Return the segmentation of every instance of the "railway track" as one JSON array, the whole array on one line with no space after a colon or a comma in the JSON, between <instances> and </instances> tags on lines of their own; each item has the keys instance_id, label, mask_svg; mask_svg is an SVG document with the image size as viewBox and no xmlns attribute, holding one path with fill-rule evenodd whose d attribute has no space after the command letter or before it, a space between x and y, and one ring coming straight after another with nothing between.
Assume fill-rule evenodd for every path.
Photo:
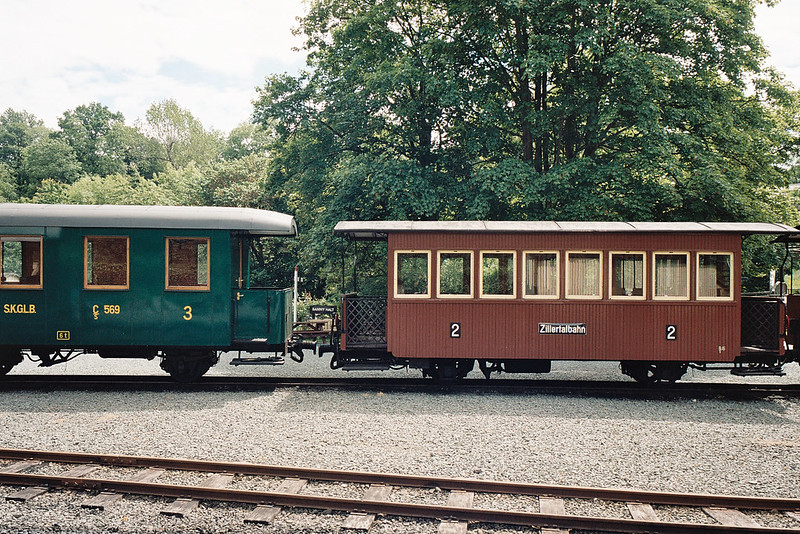
<instances>
[{"instance_id":1,"label":"railway track","mask_svg":"<svg viewBox=\"0 0 800 534\"><path fill-rule=\"evenodd\" d=\"M126 495L143 495L175 500L166 505L162 514L185 516L201 501L237 503L252 508L244 521L262 523L272 522L283 507L348 512L341 527L366 531L379 516L392 516L441 520L439 532L465 532L469 523L480 523L533 526L548 534L567 533L571 530L636 533L668 533L759 532L775 534L800 533L800 499L653 492L633 490L557 486L467 479L459 479L285 467L270 465L15 449L0 449L0 482L5 498L26 501L52 489L83 490L91 493L82 507L105 509ZM584 499L624 503L628 517L601 517L567 514L564 499ZM538 501L538 512L524 509L489 509L472 505L479 494L522 496ZM447 504L404 502L392 498L392 490L402 488L435 488L448 493ZM352 497L332 497L303 491L309 481L353 484ZM158 477L168 470L188 471L207 474L208 478L196 486L157 483ZM282 479L275 491L238 490L232 483L235 477ZM702 509L709 519L707 523L671 522L666 511L671 507ZM764 510L781 515L782 522L793 526L761 526L748 511ZM106 472L115 468L137 468L137 475L126 478L92 476L94 471ZM37 466L63 463L63 471L58 474L36 474Z\"/></svg>"},{"instance_id":2,"label":"railway track","mask_svg":"<svg viewBox=\"0 0 800 534\"><path fill-rule=\"evenodd\" d=\"M0 391L51 391L55 390L128 391L146 390L159 391L261 391L284 387L315 388L331 388L347 390L415 391L432 392L441 391L464 392L581 394L607 397L660 398L711 398L750 399L778 396L793 398L800 397L800 384L752 384L680 382L671 384L644 385L633 382L611 381L543 380L516 379L466 380L444 384L421 378L298 378L206 376L191 384L180 384L166 376L132 375L8 375L0 378Z\"/></svg>"}]
</instances>

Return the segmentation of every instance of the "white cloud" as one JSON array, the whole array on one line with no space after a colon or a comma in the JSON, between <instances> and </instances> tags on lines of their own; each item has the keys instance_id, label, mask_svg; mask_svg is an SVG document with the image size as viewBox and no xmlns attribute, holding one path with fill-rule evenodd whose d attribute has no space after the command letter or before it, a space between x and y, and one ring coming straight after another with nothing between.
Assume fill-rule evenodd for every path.
<instances>
[{"instance_id":1,"label":"white cloud","mask_svg":"<svg viewBox=\"0 0 800 534\"><path fill-rule=\"evenodd\" d=\"M304 9L300 0L273 2L238 0L219 1L155 0L112 2L105 0L77 0L69 3L58 0L12 0L4 7L0 27L0 48L16 52L0 56L0 108L24 109L40 117L52 128L63 111L97 100L115 111L122 111L130 124L154 102L172 98L200 119L206 127L228 130L249 118L256 88L270 72L256 72L256 66L270 65L274 72L295 71L303 64L303 56L291 50L301 42L290 33Z\"/></svg>"},{"instance_id":2,"label":"white cloud","mask_svg":"<svg viewBox=\"0 0 800 534\"><path fill-rule=\"evenodd\" d=\"M800 21L800 3L796 0L784 0L772 8L762 4L756 7L755 29L761 36L770 53L768 63L784 73L786 77L796 88L800 89L800 33L797 28L798 21Z\"/></svg>"}]
</instances>

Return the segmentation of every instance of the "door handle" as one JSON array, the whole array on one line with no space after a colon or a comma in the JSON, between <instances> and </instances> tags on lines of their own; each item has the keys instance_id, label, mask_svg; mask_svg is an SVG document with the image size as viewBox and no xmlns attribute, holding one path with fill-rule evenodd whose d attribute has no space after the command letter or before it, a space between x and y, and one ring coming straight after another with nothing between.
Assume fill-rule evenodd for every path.
<instances>
[{"instance_id":1,"label":"door handle","mask_svg":"<svg viewBox=\"0 0 800 534\"><path fill-rule=\"evenodd\" d=\"M236 295L236 300L239 301L243 296L244 295L239 292L237 292Z\"/></svg>"}]
</instances>

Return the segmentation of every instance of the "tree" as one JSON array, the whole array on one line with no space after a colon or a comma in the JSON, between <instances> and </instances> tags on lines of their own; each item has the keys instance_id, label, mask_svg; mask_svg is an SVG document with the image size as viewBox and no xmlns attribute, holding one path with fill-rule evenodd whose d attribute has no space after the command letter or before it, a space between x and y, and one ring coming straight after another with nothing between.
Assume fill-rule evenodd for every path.
<instances>
[{"instance_id":1,"label":"tree","mask_svg":"<svg viewBox=\"0 0 800 534\"><path fill-rule=\"evenodd\" d=\"M15 178L8 164L4 163L0 163L0 202L11 202L16 201L18 197Z\"/></svg>"},{"instance_id":2,"label":"tree","mask_svg":"<svg viewBox=\"0 0 800 534\"><path fill-rule=\"evenodd\" d=\"M115 152L122 164L125 172L131 175L139 175L146 178L151 179L158 173L164 171L167 166L159 156L159 146L156 141L146 136L137 128L121 124L113 126L107 137L109 144L115 147Z\"/></svg>"},{"instance_id":3,"label":"tree","mask_svg":"<svg viewBox=\"0 0 800 534\"><path fill-rule=\"evenodd\" d=\"M267 155L269 146L273 141L272 137L268 130L255 124L249 123L243 123L234 128L226 138L221 155L223 159L228 160L238 159L250 155Z\"/></svg>"},{"instance_id":4,"label":"tree","mask_svg":"<svg viewBox=\"0 0 800 534\"><path fill-rule=\"evenodd\" d=\"M0 117L0 165L5 166L4 179L9 186L13 184L13 191L8 190L3 194L8 198L15 198L24 193L25 184L29 181L21 175L20 168L23 162L23 153L26 148L40 138L48 135L49 131L44 125L42 121L26 111L15 111L9 107Z\"/></svg>"},{"instance_id":5,"label":"tree","mask_svg":"<svg viewBox=\"0 0 800 534\"><path fill-rule=\"evenodd\" d=\"M305 36L309 71L296 77L283 75L268 77L255 104L254 121L275 131L268 193L283 197L305 232L326 240L335 219L429 218L635 220L795 220L798 214L773 208L797 155L798 95L762 66L765 52L752 24L754 0L494 0L314 1L298 29Z\"/></svg>"},{"instance_id":6,"label":"tree","mask_svg":"<svg viewBox=\"0 0 800 534\"><path fill-rule=\"evenodd\" d=\"M489 164L478 173L497 174L493 167L510 156L532 164L535 174L512 178L518 195L533 202L521 203L522 210L509 210L503 198L491 194L491 179L481 179L478 185L494 205L484 216L520 217L534 213L534 217L629 218L659 219L690 218L741 219L743 204L752 207L760 202L748 193L763 183L774 185L781 181L783 159L770 154L765 143L758 152L756 142L744 142L750 136L765 141L787 131L772 113L785 104L764 93L753 95L746 89L749 78L759 79L764 50L752 26L754 0L695 0L688 2L643 2L628 0L544 0L519 4L498 0L480 5L468 0L453 3L451 13L459 22L459 60L466 85L485 80L464 108L468 111L456 136L489 139L499 150L479 153ZM708 203L706 197L721 192L727 196ZM486 115L496 127L487 137ZM733 185L722 168L739 176ZM744 132L738 142L732 139L734 131ZM713 135L727 130L729 138ZM694 159L703 152L705 162ZM715 179L703 179L710 172Z\"/></svg>"},{"instance_id":7,"label":"tree","mask_svg":"<svg viewBox=\"0 0 800 534\"><path fill-rule=\"evenodd\" d=\"M124 116L118 112L111 112L108 107L96 102L85 105L78 106L74 110L66 111L58 121L60 129L57 136L67 142L74 151L85 172L101 176L126 171L125 161L122 152L122 146L115 142L117 129L124 126Z\"/></svg>"},{"instance_id":8,"label":"tree","mask_svg":"<svg viewBox=\"0 0 800 534\"><path fill-rule=\"evenodd\" d=\"M8 108L0 117L0 162L5 163L10 169L15 170L19 168L22 162L22 151L36 139L47 133L47 129L42 121L26 111L18 111Z\"/></svg>"},{"instance_id":9,"label":"tree","mask_svg":"<svg viewBox=\"0 0 800 534\"><path fill-rule=\"evenodd\" d=\"M264 182L268 172L269 162L265 155L251 154L229 161L221 161L214 164L207 172L207 177L202 188L203 203L209 205L248 207L266 209L281 209L271 204L264 194L265 186Z\"/></svg>"},{"instance_id":10,"label":"tree","mask_svg":"<svg viewBox=\"0 0 800 534\"><path fill-rule=\"evenodd\" d=\"M27 196L34 193L42 181L50 179L60 183L70 184L76 181L82 173L82 167L73 149L67 142L60 138L52 136L40 138L24 149L22 155L22 163L19 174L24 182L22 192Z\"/></svg>"},{"instance_id":11,"label":"tree","mask_svg":"<svg viewBox=\"0 0 800 534\"><path fill-rule=\"evenodd\" d=\"M189 111L180 107L175 100L169 99L161 102L152 104L145 114L146 119L144 123L139 124L139 129L146 135L157 142L160 147L159 154L161 160L175 168L180 168L191 162L201 165L205 165L216 159L220 151L221 143L220 136L213 132L207 132L200 121L193 116Z\"/></svg>"}]
</instances>

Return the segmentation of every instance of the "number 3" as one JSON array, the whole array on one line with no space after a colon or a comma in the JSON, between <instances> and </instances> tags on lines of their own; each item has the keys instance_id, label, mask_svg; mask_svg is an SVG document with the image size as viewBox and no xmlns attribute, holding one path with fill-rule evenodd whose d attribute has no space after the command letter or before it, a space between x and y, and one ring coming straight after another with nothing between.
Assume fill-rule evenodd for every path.
<instances>
[{"instance_id":1,"label":"number 3","mask_svg":"<svg viewBox=\"0 0 800 534\"><path fill-rule=\"evenodd\" d=\"M190 306L185 306L184 308L185 314L183 315L183 319L187 321L188 321L192 320L193 316L192 311L192 307Z\"/></svg>"}]
</instances>

